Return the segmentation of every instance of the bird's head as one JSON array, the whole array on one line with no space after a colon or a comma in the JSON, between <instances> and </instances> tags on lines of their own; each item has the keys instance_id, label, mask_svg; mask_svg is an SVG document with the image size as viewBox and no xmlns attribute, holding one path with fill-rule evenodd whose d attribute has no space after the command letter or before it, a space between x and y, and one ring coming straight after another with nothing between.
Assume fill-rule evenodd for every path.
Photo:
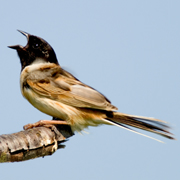
<instances>
[{"instance_id":1,"label":"bird's head","mask_svg":"<svg viewBox=\"0 0 180 180\"><path fill-rule=\"evenodd\" d=\"M27 38L27 42L26 46L22 47L24 46L19 45L7 46L10 48L17 50L17 52L21 62L22 68L23 69L27 66L36 62L37 61L41 61L53 63L58 64L58 62L56 56L56 55L53 49L45 40L41 38L27 33L19 30L17 30L21 33Z\"/></svg>"}]
</instances>

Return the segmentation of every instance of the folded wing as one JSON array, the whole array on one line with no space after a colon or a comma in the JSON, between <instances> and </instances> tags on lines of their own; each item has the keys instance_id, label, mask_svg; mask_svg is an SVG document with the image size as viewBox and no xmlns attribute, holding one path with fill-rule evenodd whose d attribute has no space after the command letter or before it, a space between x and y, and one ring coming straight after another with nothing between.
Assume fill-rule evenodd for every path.
<instances>
[{"instance_id":1,"label":"folded wing","mask_svg":"<svg viewBox=\"0 0 180 180\"><path fill-rule=\"evenodd\" d=\"M55 73L51 74L52 73L48 73L48 76L44 79L35 79L27 78L27 82L31 89L32 89L37 93L42 96L46 96L47 97L68 105L81 108L87 108L98 109L102 110L113 111L117 110L117 108L111 104L111 102L103 95L94 89L84 84L78 80L73 77L72 75L67 72L63 70L63 73L62 71L58 71L54 77Z\"/></svg>"}]
</instances>

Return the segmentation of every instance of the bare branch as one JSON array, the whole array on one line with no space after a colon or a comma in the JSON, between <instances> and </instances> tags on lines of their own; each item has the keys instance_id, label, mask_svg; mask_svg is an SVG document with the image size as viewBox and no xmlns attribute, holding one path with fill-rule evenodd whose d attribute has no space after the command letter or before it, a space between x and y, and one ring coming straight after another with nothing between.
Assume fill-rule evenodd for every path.
<instances>
[{"instance_id":1,"label":"bare branch","mask_svg":"<svg viewBox=\"0 0 180 180\"><path fill-rule=\"evenodd\" d=\"M43 127L39 127L11 134L1 135L0 138L0 162L9 162L22 161L31 159L39 157L43 157L47 155L52 155L56 150L60 148L64 148L66 146L60 145L60 144L65 141L68 137L72 136L73 134L69 126L57 126L59 127L52 126L51 128Z\"/></svg>"}]
</instances>

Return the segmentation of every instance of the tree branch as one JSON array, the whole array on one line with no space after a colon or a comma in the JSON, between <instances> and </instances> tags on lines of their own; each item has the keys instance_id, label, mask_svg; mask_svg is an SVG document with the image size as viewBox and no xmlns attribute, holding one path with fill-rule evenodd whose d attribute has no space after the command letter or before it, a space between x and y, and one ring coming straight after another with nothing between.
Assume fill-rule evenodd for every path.
<instances>
[{"instance_id":1,"label":"tree branch","mask_svg":"<svg viewBox=\"0 0 180 180\"><path fill-rule=\"evenodd\" d=\"M23 131L11 134L0 135L0 162L9 162L22 161L40 157L43 157L47 155L51 155L58 149L66 147L64 146L66 145L61 145L62 142L67 141L65 140L75 134L72 133L70 126L52 126L51 128L43 127L38 127Z\"/></svg>"}]
</instances>

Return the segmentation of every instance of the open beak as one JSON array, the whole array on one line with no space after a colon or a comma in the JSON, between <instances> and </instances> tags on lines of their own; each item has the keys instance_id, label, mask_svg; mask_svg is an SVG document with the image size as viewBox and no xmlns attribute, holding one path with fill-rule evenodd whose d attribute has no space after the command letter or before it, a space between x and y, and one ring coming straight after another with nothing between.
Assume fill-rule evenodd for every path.
<instances>
[{"instance_id":1,"label":"open beak","mask_svg":"<svg viewBox=\"0 0 180 180\"><path fill-rule=\"evenodd\" d=\"M16 50L24 48L20 45L11 45L13 46L8 46L8 47ZM26 36L27 40L28 40L28 39L30 35L30 34L27 33L23 31L19 30L16 31L18 31L25 36Z\"/></svg>"},{"instance_id":2,"label":"open beak","mask_svg":"<svg viewBox=\"0 0 180 180\"><path fill-rule=\"evenodd\" d=\"M16 31L18 31L22 34L28 38L29 36L29 34L23 31L19 30Z\"/></svg>"},{"instance_id":3,"label":"open beak","mask_svg":"<svg viewBox=\"0 0 180 180\"><path fill-rule=\"evenodd\" d=\"M22 48L20 45L11 45L13 46L8 46L8 47L16 50Z\"/></svg>"}]
</instances>

